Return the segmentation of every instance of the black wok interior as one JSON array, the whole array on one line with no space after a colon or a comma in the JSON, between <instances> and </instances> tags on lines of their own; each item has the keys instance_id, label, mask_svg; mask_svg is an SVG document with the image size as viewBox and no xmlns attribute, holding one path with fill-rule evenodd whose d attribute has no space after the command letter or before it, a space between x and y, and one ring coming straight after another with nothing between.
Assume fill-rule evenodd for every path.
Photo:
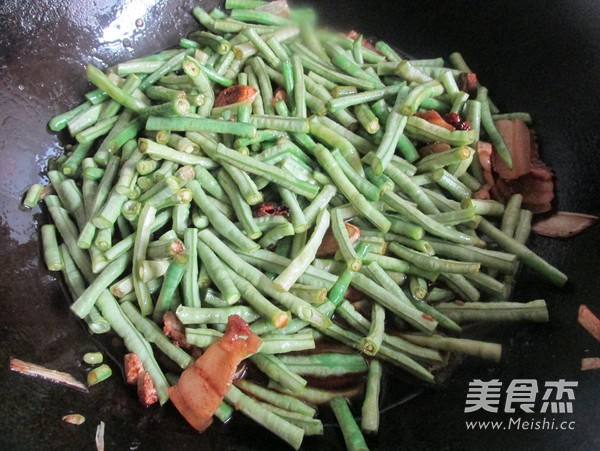
<instances>
[{"instance_id":1,"label":"black wok interior","mask_svg":"<svg viewBox=\"0 0 600 451\"><path fill-rule=\"evenodd\" d=\"M171 46L197 25L189 12L197 3L209 10L220 2L183 0L49 0L24 2L5 0L0 3L0 265L0 449L15 450L94 449L94 431L100 420L106 422L106 449L159 450L165 449L261 450L286 444L239 415L227 425L216 425L200 436L184 422L172 406L141 408L133 389L126 387L114 363L115 376L85 394L13 373L7 368L10 356L72 373L80 379L85 377L81 356L100 345L68 310L65 296L55 275L46 271L40 258L39 226L46 221L41 209L25 210L19 205L27 187L41 179L47 160L63 152L58 137L45 128L49 118L78 104L90 87L83 77L86 62L104 66ZM584 302L600 313L598 270L600 266L600 233L597 225L570 241L533 237L530 244L537 252L568 274L571 281L562 289L552 288L527 270L521 274L515 296L518 300L547 299L552 320L546 325L520 324L471 329L467 336L502 342L506 352L500 365L467 357L456 363L435 387L426 388L393 373L386 380L380 434L368 442L375 449L448 450L516 449L573 450L600 449L597 419L600 414L598 373L579 371L581 357L600 356L600 345L577 324L577 307ZM597 156L600 145L600 4L590 0L451 2L427 0L377 1L342 0L303 2L290 1L292 5L310 5L318 10L323 24L342 30L353 29L385 40L414 57L447 57L452 51L460 51L503 111L528 111L534 117L544 159L556 172L556 209L600 215L600 163ZM463 413L469 380L499 379L506 384L515 379L578 381L572 414L555 414L556 421L575 421L575 430L533 431L466 431L465 420L507 420L515 415ZM339 429L328 426L324 437L305 439L303 449L344 449ZM88 420L79 427L62 423L61 416L74 412L83 414ZM112 349L111 339L104 338L102 345ZM135 26L140 17L144 26Z\"/></svg>"}]
</instances>

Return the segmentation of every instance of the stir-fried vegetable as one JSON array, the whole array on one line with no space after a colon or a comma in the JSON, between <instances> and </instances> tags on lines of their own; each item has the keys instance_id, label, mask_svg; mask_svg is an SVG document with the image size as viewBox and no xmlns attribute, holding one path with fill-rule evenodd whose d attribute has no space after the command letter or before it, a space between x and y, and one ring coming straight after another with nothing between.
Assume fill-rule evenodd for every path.
<instances>
[{"instance_id":1,"label":"stir-fried vegetable","mask_svg":"<svg viewBox=\"0 0 600 451\"><path fill-rule=\"evenodd\" d=\"M506 302L520 263L528 266L559 287L568 277L524 246L531 228L531 215L523 206L543 211L552 198L513 193L531 186L553 191L552 175L541 163L524 114L501 116L476 77L457 53L449 58L455 67L446 67L443 59L405 60L386 42L369 43L361 34L342 35L317 28L313 12L290 10L285 2L227 0L230 13L194 8L193 13L204 28L182 39L177 48L118 64L104 71L88 64L85 75L96 88L81 105L50 120L51 130L67 129L78 144L47 173L55 193L42 196L54 223L43 227L44 257L49 270L63 272L74 301L71 309L97 333L113 329L127 345L126 374L145 405L170 400L194 428L202 432L214 417L228 419L234 406L298 449L305 434L322 434L323 425L303 399L331 406L339 418L348 446L362 449L366 443L344 397L362 391L355 385L326 391L311 381L327 377L368 373L362 429L370 434L378 431L378 402L383 362L394 365L429 383L435 382L430 364L442 365L442 351L466 353L498 361L502 346L457 336L464 321L548 321L546 302L516 303ZM268 387L238 378L237 365L244 360L269 378ZM181 368L181 375L165 374L151 343ZM25 199L33 207L46 188L34 185ZM342 351L321 350L323 335L338 342ZM104 365L90 372L92 382L107 376ZM288 353L317 347L306 360Z\"/></svg>"}]
</instances>

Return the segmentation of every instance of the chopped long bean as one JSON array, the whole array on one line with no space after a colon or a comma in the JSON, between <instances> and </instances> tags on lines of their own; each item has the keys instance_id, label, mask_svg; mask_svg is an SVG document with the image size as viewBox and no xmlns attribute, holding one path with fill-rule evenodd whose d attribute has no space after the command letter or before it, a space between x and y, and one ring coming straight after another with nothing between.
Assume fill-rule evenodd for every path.
<instances>
[{"instance_id":1,"label":"chopped long bean","mask_svg":"<svg viewBox=\"0 0 600 451\"><path fill-rule=\"evenodd\" d=\"M240 221L245 232L250 239L254 240L259 238L262 234L262 232L257 225L251 209L249 205L243 197L237 186L229 174L225 171L220 171L217 177L220 183L216 185L223 189L231 202L237 217Z\"/></svg>"},{"instance_id":2,"label":"chopped long bean","mask_svg":"<svg viewBox=\"0 0 600 451\"><path fill-rule=\"evenodd\" d=\"M270 380L278 383L293 393L297 393L305 389L308 381L287 368L287 367L277 356L258 353L250 357L252 361L258 368L262 372L269 376Z\"/></svg>"},{"instance_id":3,"label":"chopped long bean","mask_svg":"<svg viewBox=\"0 0 600 451\"><path fill-rule=\"evenodd\" d=\"M299 448L304 435L304 431L298 427L267 410L252 398L246 395L234 386L232 386L228 393L225 395L225 399L232 404L239 410L283 439L295 449Z\"/></svg>"},{"instance_id":4,"label":"chopped long bean","mask_svg":"<svg viewBox=\"0 0 600 451\"><path fill-rule=\"evenodd\" d=\"M349 268L353 271L359 271L362 266L362 262L354 248L349 236L347 229L340 210L336 208L337 209L333 209L331 227L341 253Z\"/></svg>"},{"instance_id":5,"label":"chopped long bean","mask_svg":"<svg viewBox=\"0 0 600 451\"><path fill-rule=\"evenodd\" d=\"M529 266L557 286L563 286L567 280L567 276L559 270L534 253L525 246L517 241L509 237L487 220L482 219L478 228L484 233L497 242L501 247L510 252L515 254L525 265Z\"/></svg>"},{"instance_id":6,"label":"chopped long bean","mask_svg":"<svg viewBox=\"0 0 600 451\"><path fill-rule=\"evenodd\" d=\"M479 272L480 264L475 262L461 262L453 260L446 260L430 256L408 248L398 243L390 243L389 250L401 258L414 264L428 271L442 273L456 273L461 274L474 273Z\"/></svg>"},{"instance_id":7,"label":"chopped long bean","mask_svg":"<svg viewBox=\"0 0 600 451\"><path fill-rule=\"evenodd\" d=\"M82 318L89 314L91 309L102 292L112 284L125 270L132 255L124 254L112 262L102 271L71 306L71 310L78 316Z\"/></svg>"},{"instance_id":8,"label":"chopped long bean","mask_svg":"<svg viewBox=\"0 0 600 451\"><path fill-rule=\"evenodd\" d=\"M311 184L298 179L292 176L286 171L259 161L250 157L245 156L221 145L219 145L213 156L220 161L225 162L246 171L265 178L294 192L310 199L314 198L318 192L318 188Z\"/></svg>"},{"instance_id":9,"label":"chopped long bean","mask_svg":"<svg viewBox=\"0 0 600 451\"><path fill-rule=\"evenodd\" d=\"M351 412L346 399L342 397L336 397L330 401L330 405L337 419L341 429L347 449L353 451L365 451L369 449L358 425Z\"/></svg>"},{"instance_id":10,"label":"chopped long bean","mask_svg":"<svg viewBox=\"0 0 600 451\"><path fill-rule=\"evenodd\" d=\"M184 325L193 324L226 324L229 316L234 314L239 316L247 322L251 322L257 319L259 316L253 309L247 306L236 306L219 308L203 307L190 307L181 305L177 309L176 313L178 318Z\"/></svg>"},{"instance_id":11,"label":"chopped long bean","mask_svg":"<svg viewBox=\"0 0 600 451\"><path fill-rule=\"evenodd\" d=\"M213 226L225 237L242 249L251 250L258 248L258 245L245 236L229 219L212 204L202 189L198 181L194 180L188 183L188 187L192 190L194 200L206 215Z\"/></svg>"},{"instance_id":12,"label":"chopped long bean","mask_svg":"<svg viewBox=\"0 0 600 451\"><path fill-rule=\"evenodd\" d=\"M385 310L381 305L374 303L371 310L371 323L368 335L362 341L363 352L368 355L373 356L377 354L382 343L385 324Z\"/></svg>"},{"instance_id":13,"label":"chopped long bean","mask_svg":"<svg viewBox=\"0 0 600 451\"><path fill-rule=\"evenodd\" d=\"M242 277L238 276L233 270L228 269L229 275L233 280L233 282L244 298L253 308L255 310L270 321L274 326L280 328L285 327L289 319L289 315L274 305L267 299L250 283Z\"/></svg>"},{"instance_id":14,"label":"chopped long bean","mask_svg":"<svg viewBox=\"0 0 600 451\"><path fill-rule=\"evenodd\" d=\"M380 404L380 398L382 375L382 367L381 362L375 359L370 362L368 372L365 394L361 410L361 431L368 433L376 433L379 428Z\"/></svg>"},{"instance_id":15,"label":"chopped long bean","mask_svg":"<svg viewBox=\"0 0 600 451\"><path fill-rule=\"evenodd\" d=\"M201 305L199 287L197 283L198 277L198 269L199 265L198 256L198 249L202 246L199 246L197 234L199 232L194 228L186 228L183 236L184 240L184 244L188 252L189 257L187 261L186 268L181 282L182 284L182 295L183 304L189 307L200 307Z\"/></svg>"},{"instance_id":16,"label":"chopped long bean","mask_svg":"<svg viewBox=\"0 0 600 451\"><path fill-rule=\"evenodd\" d=\"M64 262L59 248L57 239L56 226L52 224L46 224L41 227L42 244L43 248L44 260L48 269L51 271L60 271L64 269Z\"/></svg>"},{"instance_id":17,"label":"chopped long bean","mask_svg":"<svg viewBox=\"0 0 600 451\"><path fill-rule=\"evenodd\" d=\"M147 284L142 281L139 276L139 266L144 259L149 241L151 230L151 226L155 219L156 215L156 209L149 204L145 204L140 213L137 224L137 232L135 236L133 248L133 263L132 278L136 296L142 315L145 316L151 313L153 309L153 302Z\"/></svg>"},{"instance_id":18,"label":"chopped long bean","mask_svg":"<svg viewBox=\"0 0 600 451\"><path fill-rule=\"evenodd\" d=\"M427 216L394 193L386 191L382 197L384 201L391 207L418 225L432 234L437 236L442 237L454 242L466 244L483 245L483 241L481 239L465 234L461 232L444 226Z\"/></svg>"},{"instance_id":19,"label":"chopped long bean","mask_svg":"<svg viewBox=\"0 0 600 451\"><path fill-rule=\"evenodd\" d=\"M188 254L180 254L173 258L165 275L156 303L153 313L153 318L155 322L160 322L164 313L169 310L176 290L181 282L186 270L186 265L188 258Z\"/></svg>"},{"instance_id":20,"label":"chopped long bean","mask_svg":"<svg viewBox=\"0 0 600 451\"><path fill-rule=\"evenodd\" d=\"M246 379L240 379L236 382L236 386L252 396L281 408L291 411L311 416L316 413L316 409L301 401L294 397L273 391L252 382Z\"/></svg>"},{"instance_id":21,"label":"chopped long bean","mask_svg":"<svg viewBox=\"0 0 600 451\"><path fill-rule=\"evenodd\" d=\"M474 321L497 321L501 322L506 321L520 321L547 322L549 318L547 306L543 298L528 302L469 302L439 303L435 307L450 318L459 323Z\"/></svg>"},{"instance_id":22,"label":"chopped long bean","mask_svg":"<svg viewBox=\"0 0 600 451\"><path fill-rule=\"evenodd\" d=\"M205 264L208 275L219 290L223 299L229 304L234 304L239 300L240 294L234 282L230 277L229 272L217 256L216 256L211 249L203 245L197 245L198 256L204 266ZM192 229L196 233L196 229Z\"/></svg>"},{"instance_id":23,"label":"chopped long bean","mask_svg":"<svg viewBox=\"0 0 600 451\"><path fill-rule=\"evenodd\" d=\"M330 223L330 215L327 209L323 209L317 216L315 228L306 244L300 253L294 258L290 264L273 282L275 287L281 291L288 291L295 282L309 265L316 256L317 248L321 243Z\"/></svg>"},{"instance_id":24,"label":"chopped long bean","mask_svg":"<svg viewBox=\"0 0 600 451\"><path fill-rule=\"evenodd\" d=\"M316 157L340 190L348 199L353 206L358 210L381 231L388 232L391 223L356 189L340 169L335 159L331 154L324 146L318 145L314 150Z\"/></svg>"},{"instance_id":25,"label":"chopped long bean","mask_svg":"<svg viewBox=\"0 0 600 451\"><path fill-rule=\"evenodd\" d=\"M502 349L501 345L494 343L472 340L448 337L436 336L425 336L413 334L401 334L401 336L414 343L428 346L437 349L454 351L476 356L498 362L501 359Z\"/></svg>"}]
</instances>

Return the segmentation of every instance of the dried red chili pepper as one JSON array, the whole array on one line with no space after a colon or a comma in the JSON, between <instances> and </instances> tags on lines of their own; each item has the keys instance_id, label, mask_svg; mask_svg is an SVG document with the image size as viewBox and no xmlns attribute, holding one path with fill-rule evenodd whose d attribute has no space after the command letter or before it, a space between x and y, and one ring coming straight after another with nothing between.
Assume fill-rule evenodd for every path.
<instances>
[{"instance_id":1,"label":"dried red chili pepper","mask_svg":"<svg viewBox=\"0 0 600 451\"><path fill-rule=\"evenodd\" d=\"M266 202L255 206L253 212L255 217L272 216L285 216L289 215L289 208L285 205L272 202Z\"/></svg>"},{"instance_id":2,"label":"dried red chili pepper","mask_svg":"<svg viewBox=\"0 0 600 451\"><path fill-rule=\"evenodd\" d=\"M457 130L471 130L470 124L466 121L462 119L458 113L450 112L443 116L443 118L447 123L451 125Z\"/></svg>"}]
</instances>

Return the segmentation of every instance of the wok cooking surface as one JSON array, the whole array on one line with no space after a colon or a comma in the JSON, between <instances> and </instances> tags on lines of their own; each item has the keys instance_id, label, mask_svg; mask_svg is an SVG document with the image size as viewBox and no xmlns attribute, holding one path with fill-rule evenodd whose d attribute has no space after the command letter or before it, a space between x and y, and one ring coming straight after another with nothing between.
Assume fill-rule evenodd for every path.
<instances>
[{"instance_id":1,"label":"wok cooking surface","mask_svg":"<svg viewBox=\"0 0 600 451\"><path fill-rule=\"evenodd\" d=\"M55 275L45 270L40 257L39 226L46 221L39 207L27 212L19 205L29 185L39 181L49 159L62 153L60 138L46 129L49 118L78 104L90 88L84 77L84 65L90 62L101 67L170 46L197 25L190 13L196 1L103 0L24 2L5 0L0 6L0 263L0 292L2 307L0 314L0 449L93 449L96 424L106 422L106 449L241 449L261 449L285 444L238 414L228 425L216 424L200 436L183 421L171 405L142 409L133 390L125 385L113 361L113 377L83 393L9 372L8 358L16 357L70 373L84 381L83 353L103 347L111 351L119 347L118 339L92 337L68 309L68 302ZM505 356L499 365L467 357L458 362L439 385L425 389L394 373L386 379L380 434L369 442L375 449L448 450L535 449L600 449L597 419L600 413L598 372L580 372L580 358L600 356L600 346L576 323L578 305L585 303L600 314L598 271L600 264L600 237L598 225L567 241L532 237L530 247L568 274L571 281L562 289L552 288L527 271L522 272L513 298L518 300L547 299L551 323L541 325L521 324L471 329L464 335L503 343ZM405 1L397 2L344 0L306 3L318 9L322 23L343 30L351 28L385 40L415 57L447 57L452 51L460 51L503 111L530 111L539 136L543 159L556 171L557 209L600 215L600 178L598 116L600 97L600 5L590 1L487 2L482 10L472 2ZM540 384L561 379L578 382L572 413L547 415L550 420L574 422L574 430L466 430L465 420L544 419L543 414L464 413L468 383L475 379L499 379L506 386L515 379L534 379ZM324 437L304 439L304 449L343 449L343 442L337 429L328 426ZM88 420L79 427L61 422L62 415L81 412ZM206 10L220 3L201 1Z\"/></svg>"}]
</instances>

